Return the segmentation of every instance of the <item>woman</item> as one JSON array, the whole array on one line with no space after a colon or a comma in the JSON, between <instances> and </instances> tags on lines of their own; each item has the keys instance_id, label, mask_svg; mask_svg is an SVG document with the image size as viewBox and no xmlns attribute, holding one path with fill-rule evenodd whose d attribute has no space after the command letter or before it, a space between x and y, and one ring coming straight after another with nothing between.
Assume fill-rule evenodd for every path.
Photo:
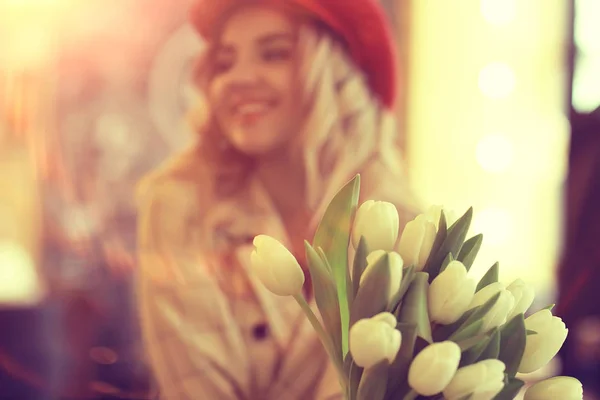
<instances>
[{"instance_id":1,"label":"woman","mask_svg":"<svg viewBox=\"0 0 600 400\"><path fill-rule=\"evenodd\" d=\"M196 119L200 142L150 175L140 186L140 312L146 347L164 399L324 399L340 396L338 383L314 331L293 299L272 296L247 270L253 237L261 232L278 238L302 260L304 238L311 238L326 206L336 191L356 173L362 173L362 195L392 202L398 206L403 224L413 216L412 202L404 183L393 118L394 80L393 46L383 13L374 0L205 1L192 12L193 23L209 45L196 73L198 86L206 96L204 118Z\"/></svg>"}]
</instances>

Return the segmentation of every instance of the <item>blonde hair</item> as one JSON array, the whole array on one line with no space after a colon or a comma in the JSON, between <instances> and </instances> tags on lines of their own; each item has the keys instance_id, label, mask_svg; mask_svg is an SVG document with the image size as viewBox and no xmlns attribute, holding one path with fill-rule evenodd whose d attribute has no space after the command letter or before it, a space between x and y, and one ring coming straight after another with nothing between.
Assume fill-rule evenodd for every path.
<instances>
[{"instance_id":1,"label":"blonde hair","mask_svg":"<svg viewBox=\"0 0 600 400\"><path fill-rule=\"evenodd\" d=\"M308 187L307 199L309 206L322 208L342 185L353 175L360 172L371 162L382 162L388 176L382 176L377 179L402 179L403 173L401 154L397 139L397 131L394 117L391 110L386 109L372 94L365 76L353 63L340 43L325 33L314 30L304 30L301 37L303 55L301 69L310 106L303 131L299 136L305 164Z\"/></svg>"}]
</instances>

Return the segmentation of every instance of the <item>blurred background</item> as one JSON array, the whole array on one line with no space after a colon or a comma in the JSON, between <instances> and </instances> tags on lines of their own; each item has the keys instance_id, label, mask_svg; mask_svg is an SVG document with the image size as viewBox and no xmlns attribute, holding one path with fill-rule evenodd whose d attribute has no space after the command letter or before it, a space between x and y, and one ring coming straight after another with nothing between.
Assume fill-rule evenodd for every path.
<instances>
[{"instance_id":1,"label":"blurred background","mask_svg":"<svg viewBox=\"0 0 600 400\"><path fill-rule=\"evenodd\" d=\"M203 44L186 23L189 0L0 0L0 323L0 398L40 399L85 398L154 398L154 390L142 351L132 295L135 269L136 215L133 192L137 180L173 152L186 146L192 136L184 117L196 94L190 87L189 70ZM396 31L399 52L400 96L397 109L402 143L413 188L424 204L442 204L462 212L472 205L475 210L473 233L484 233L484 247L472 272L479 278L495 261L500 261L503 281L520 277L536 286L538 308L557 302L556 313L565 320L571 331L561 357L540 374L570 374L583 381L587 399L596 399L600 390L600 303L595 294L600 285L600 0L381 0Z\"/></svg>"}]
</instances>

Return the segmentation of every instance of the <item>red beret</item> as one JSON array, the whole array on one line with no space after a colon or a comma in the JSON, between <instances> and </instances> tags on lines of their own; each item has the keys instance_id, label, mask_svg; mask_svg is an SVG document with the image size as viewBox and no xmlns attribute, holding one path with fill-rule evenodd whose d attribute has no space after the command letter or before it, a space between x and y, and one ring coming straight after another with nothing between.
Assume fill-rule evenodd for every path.
<instances>
[{"instance_id":1,"label":"red beret","mask_svg":"<svg viewBox=\"0 0 600 400\"><path fill-rule=\"evenodd\" d=\"M345 41L350 54L357 66L361 68L368 78L373 93L379 98L383 105L391 109L394 105L396 92L396 54L393 36L385 13L379 4L378 0L270 0L271 3L289 4L306 12L313 18L326 26ZM209 39L215 22L233 6L246 3L260 3L262 0L197 0L191 12L191 22L198 31L204 38Z\"/></svg>"}]
</instances>

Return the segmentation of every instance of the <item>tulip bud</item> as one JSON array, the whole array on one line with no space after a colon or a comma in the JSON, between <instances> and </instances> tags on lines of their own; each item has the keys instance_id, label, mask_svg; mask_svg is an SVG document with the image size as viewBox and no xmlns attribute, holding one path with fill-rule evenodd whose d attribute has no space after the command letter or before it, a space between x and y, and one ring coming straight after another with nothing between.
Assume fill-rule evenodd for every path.
<instances>
[{"instance_id":1,"label":"tulip bud","mask_svg":"<svg viewBox=\"0 0 600 400\"><path fill-rule=\"evenodd\" d=\"M476 283L474 280L467 277L467 271L464 265L458 261L452 261L441 274L434 279L430 286L428 296L429 313L431 321L443 324L450 324L458 320L464 313L471 302L475 293Z\"/></svg>"},{"instance_id":2,"label":"tulip bud","mask_svg":"<svg viewBox=\"0 0 600 400\"><path fill-rule=\"evenodd\" d=\"M427 217L421 214L412 221L407 223L401 236L399 244L399 252L407 266L414 266L418 272L422 270L430 254L437 233L435 224L429 221Z\"/></svg>"},{"instance_id":3,"label":"tulip bud","mask_svg":"<svg viewBox=\"0 0 600 400\"><path fill-rule=\"evenodd\" d=\"M253 243L255 247L251 254L251 262L253 271L265 286L274 294L282 296L295 295L301 292L305 279L304 273L295 257L289 251L285 246L275 239L266 235L259 235L254 238Z\"/></svg>"},{"instance_id":4,"label":"tulip bud","mask_svg":"<svg viewBox=\"0 0 600 400\"><path fill-rule=\"evenodd\" d=\"M350 351L355 363L359 366L365 368L369 368L385 360L392 364L400 348L401 342L401 332L396 329L397 321L393 314L387 312L383 312L371 318L363 319L356 322L351 328L349 334L349 343Z\"/></svg>"},{"instance_id":5,"label":"tulip bud","mask_svg":"<svg viewBox=\"0 0 600 400\"><path fill-rule=\"evenodd\" d=\"M461 358L461 349L457 344L451 341L445 341L431 344L424 348L414 359L409 369L408 378L408 382L411 388L420 395L427 396L431 396L440 393L448 386L456 372Z\"/></svg>"},{"instance_id":6,"label":"tulip bud","mask_svg":"<svg viewBox=\"0 0 600 400\"><path fill-rule=\"evenodd\" d=\"M505 365L502 361L495 359L487 359L476 363L460 368L444 391L444 398L447 400L460 400L471 394L470 400L488 400L492 399L501 391L504 386L504 377Z\"/></svg>"},{"instance_id":7,"label":"tulip bud","mask_svg":"<svg viewBox=\"0 0 600 400\"><path fill-rule=\"evenodd\" d=\"M372 271L374 266L379 260L382 257L386 254L388 254L390 277L388 281L389 285L389 294L390 298L387 300L391 300L400 288L403 272L403 261L400 255L395 252L391 252L387 253L383 250L376 250L367 255L367 266L360 278L360 285L362 285L365 279Z\"/></svg>"},{"instance_id":8,"label":"tulip bud","mask_svg":"<svg viewBox=\"0 0 600 400\"><path fill-rule=\"evenodd\" d=\"M583 388L581 382L573 377L561 376L550 378L534 384L525 391L524 400L545 400L550 399L573 400L583 400Z\"/></svg>"},{"instance_id":9,"label":"tulip bud","mask_svg":"<svg viewBox=\"0 0 600 400\"><path fill-rule=\"evenodd\" d=\"M392 203L380 201L368 200L361 205L357 211L352 232L352 242L355 249L358 246L361 236L365 238L367 244L371 250L381 250L392 251L397 240L399 228L399 217L397 209Z\"/></svg>"},{"instance_id":10,"label":"tulip bud","mask_svg":"<svg viewBox=\"0 0 600 400\"><path fill-rule=\"evenodd\" d=\"M525 325L527 330L531 330L537 332L536 334L527 335L525 349L521 362L518 369L519 373L528 373L536 371L548 363L558 352L566 339L568 331L561 318L553 316L550 310L545 309L538 312L525 319Z\"/></svg>"},{"instance_id":11,"label":"tulip bud","mask_svg":"<svg viewBox=\"0 0 600 400\"><path fill-rule=\"evenodd\" d=\"M473 300L468 308L469 309L482 305L498 293L501 293L499 298L495 304L484 316L481 332L486 332L505 323L506 323L509 312L514 308L514 296L507 290L501 282L495 282L485 287L474 295Z\"/></svg>"},{"instance_id":12,"label":"tulip bud","mask_svg":"<svg viewBox=\"0 0 600 400\"><path fill-rule=\"evenodd\" d=\"M509 313L508 320L519 314L525 313L529 308L533 302L535 295L534 288L520 279L517 279L507 287L507 290L511 292L515 300L515 304L513 310Z\"/></svg>"}]
</instances>

